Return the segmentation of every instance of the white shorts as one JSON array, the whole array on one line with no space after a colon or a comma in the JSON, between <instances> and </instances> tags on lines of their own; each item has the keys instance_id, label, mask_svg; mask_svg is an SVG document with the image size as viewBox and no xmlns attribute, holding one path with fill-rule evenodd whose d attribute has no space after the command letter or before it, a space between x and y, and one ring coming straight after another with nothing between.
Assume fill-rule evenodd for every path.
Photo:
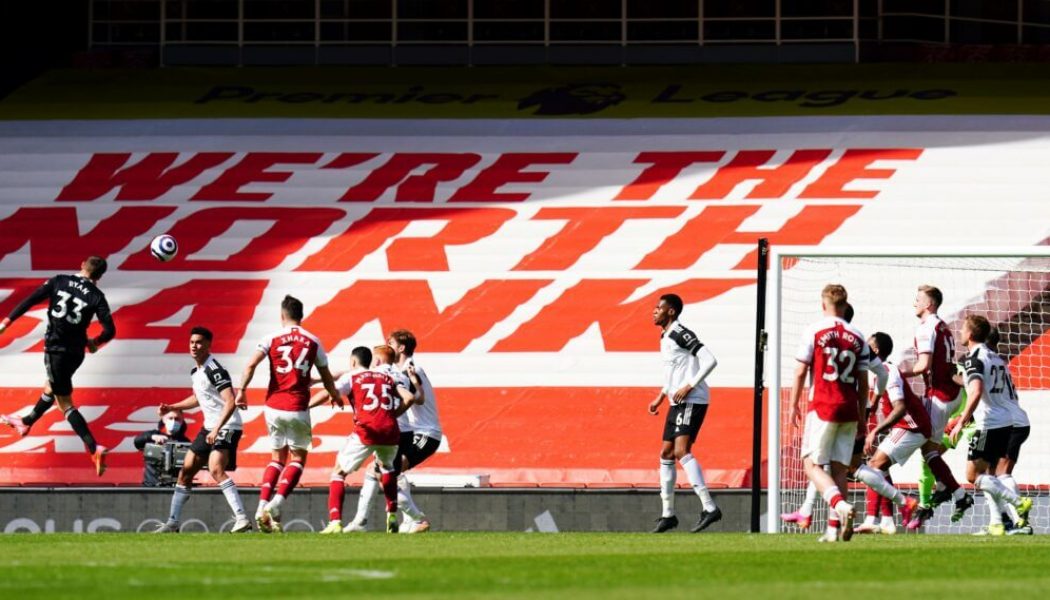
<instances>
[{"instance_id":1,"label":"white shorts","mask_svg":"<svg viewBox=\"0 0 1050 600\"><path fill-rule=\"evenodd\" d=\"M348 474L358 470L368 457L374 455L382 470L388 472L392 471L398 447L397 445L365 445L355 433L350 435L337 457L337 466L342 472Z\"/></svg>"},{"instance_id":2,"label":"white shorts","mask_svg":"<svg viewBox=\"0 0 1050 600\"><path fill-rule=\"evenodd\" d=\"M883 441L878 445L878 450L888 456L894 464L900 465L904 465L912 454L926 443L930 439L920 433L898 428L893 428Z\"/></svg>"},{"instance_id":3,"label":"white shorts","mask_svg":"<svg viewBox=\"0 0 1050 600\"><path fill-rule=\"evenodd\" d=\"M309 450L312 445L312 427L309 411L286 411L265 406L264 413L272 450L279 450L287 446L296 449Z\"/></svg>"},{"instance_id":4,"label":"white shorts","mask_svg":"<svg viewBox=\"0 0 1050 600\"><path fill-rule=\"evenodd\" d=\"M961 393L952 401L947 403L935 398L925 397L924 401L930 416L933 439L939 440L942 433L943 434L952 414L958 409L962 401L962 395Z\"/></svg>"},{"instance_id":5,"label":"white shorts","mask_svg":"<svg viewBox=\"0 0 1050 600\"><path fill-rule=\"evenodd\" d=\"M857 428L857 422L837 423L824 421L818 417L815 411L809 411L806 417L804 428L802 444L802 458L810 458L815 465L826 465L837 462L847 466L851 463Z\"/></svg>"}]
</instances>

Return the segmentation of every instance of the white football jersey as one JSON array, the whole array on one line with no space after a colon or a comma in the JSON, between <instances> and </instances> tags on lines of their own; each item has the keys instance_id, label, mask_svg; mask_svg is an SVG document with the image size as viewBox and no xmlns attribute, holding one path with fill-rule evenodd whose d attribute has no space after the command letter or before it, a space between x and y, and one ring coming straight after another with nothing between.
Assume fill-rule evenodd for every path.
<instances>
[{"instance_id":1,"label":"white football jersey","mask_svg":"<svg viewBox=\"0 0 1050 600\"><path fill-rule=\"evenodd\" d=\"M660 346L665 381L663 389L672 405L674 393L695 377L699 370L699 362L696 355L703 346L696 334L676 320L662 333ZM682 403L691 404L707 404L709 400L709 389L706 381L701 381L698 385L692 388Z\"/></svg>"},{"instance_id":2,"label":"white football jersey","mask_svg":"<svg viewBox=\"0 0 1050 600\"><path fill-rule=\"evenodd\" d=\"M232 387L232 381L228 373L218 362L214 356L209 356L208 360L201 367L195 367L191 373L191 377L194 394L204 414L204 428L210 431L217 425L225 405L221 392ZM236 408L222 429L239 430L244 426L239 412Z\"/></svg>"},{"instance_id":3,"label":"white football jersey","mask_svg":"<svg viewBox=\"0 0 1050 600\"><path fill-rule=\"evenodd\" d=\"M1017 395L1009 371L1001 357L981 344L968 353L963 362L967 384L976 379L982 380L984 388L983 394L974 412L974 421L979 430L988 430L1013 426L1014 417L1011 405L1017 403Z\"/></svg>"},{"instance_id":4,"label":"white football jersey","mask_svg":"<svg viewBox=\"0 0 1050 600\"><path fill-rule=\"evenodd\" d=\"M436 402L436 398L433 387L424 370L418 366L414 366L422 388L423 404L414 404L406 411L407 423L407 429L402 427L402 431L410 430L418 434L422 434L435 439L442 439L442 432Z\"/></svg>"}]
</instances>

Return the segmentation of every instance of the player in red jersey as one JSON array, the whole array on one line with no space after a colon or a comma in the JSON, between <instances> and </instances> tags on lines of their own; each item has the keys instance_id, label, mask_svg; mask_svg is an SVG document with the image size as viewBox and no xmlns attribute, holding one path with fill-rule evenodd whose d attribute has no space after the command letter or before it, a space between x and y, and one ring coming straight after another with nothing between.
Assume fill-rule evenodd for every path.
<instances>
[{"instance_id":1,"label":"player in red jersey","mask_svg":"<svg viewBox=\"0 0 1050 600\"><path fill-rule=\"evenodd\" d=\"M329 370L326 354L318 338L301 327L304 312L302 302L291 296L285 296L281 304L281 330L261 340L243 373L236 400L239 405L246 405L245 394L256 368L264 358L269 358L270 378L266 401L265 414L272 452L272 459L264 472L256 518L257 525L262 532L280 531L280 506L299 481L312 440L312 430L308 407L310 402L311 369L316 366L322 381L334 404L342 406L342 400Z\"/></svg>"},{"instance_id":2,"label":"player in red jersey","mask_svg":"<svg viewBox=\"0 0 1050 600\"><path fill-rule=\"evenodd\" d=\"M862 334L843 319L847 302L847 292L842 285L828 284L822 291L822 309L825 317L810 325L804 333L796 355L797 365L791 392L790 422L797 427L803 423L799 403L811 368L813 373L812 398L808 405L803 433L802 456L806 473L834 512L828 521L828 531L821 541L849 540L853 532L854 508L845 499L842 492L847 489L847 476L859 420L865 410L869 386L864 371L868 366L869 349ZM830 466L831 473L825 473L824 466Z\"/></svg>"},{"instance_id":3,"label":"player in red jersey","mask_svg":"<svg viewBox=\"0 0 1050 600\"><path fill-rule=\"evenodd\" d=\"M329 497L330 523L321 533L330 534L342 531L341 517L345 488L345 477L359 468L370 456L374 456L380 471L380 480L386 502L388 533L397 533L397 476L394 463L400 438L400 431L397 420L416 400L416 394L393 379L383 366L393 364L395 353L389 346L377 346L372 353L366 347L357 347L352 351L351 370L340 377L336 385L338 391L345 393L354 412L354 429L337 458L330 482ZM318 392L311 401L311 407L329 401L331 397L328 392ZM365 370L365 365L374 364L374 369Z\"/></svg>"},{"instance_id":4,"label":"player in red jersey","mask_svg":"<svg viewBox=\"0 0 1050 600\"><path fill-rule=\"evenodd\" d=\"M889 378L884 396L890 405L889 413L879 414L877 425L869 431L865 439L864 452L871 457L866 464L860 465L855 472L855 477L880 496L887 499L901 507L902 520L910 530L917 528L918 523L911 520L919 502L913 497L902 494L889 480L888 469L893 464L903 465L913 453L927 443L931 435L930 418L924 403L906 384L898 367L887 363L889 370ZM869 343L884 361L892 351L892 339L886 333L876 332ZM880 434L891 431L881 443L876 444Z\"/></svg>"},{"instance_id":5,"label":"player in red jersey","mask_svg":"<svg viewBox=\"0 0 1050 600\"><path fill-rule=\"evenodd\" d=\"M960 384L954 379L957 368L954 360L955 344L950 328L936 313L943 302L943 294L938 288L928 285L923 285L918 288L914 306L916 315L920 320L914 342L917 359L910 369L900 368L901 375L906 378L922 375L925 385L923 400L929 412L932 431L940 433L944 431L952 414L959 408L962 400ZM973 504L973 498L961 488L942 457L941 437L937 434L922 447L923 457L937 481L937 490L933 495L933 507L952 498L955 502L955 509L951 517L952 522L958 521ZM932 509L923 509L919 515L921 521L932 515Z\"/></svg>"}]
</instances>

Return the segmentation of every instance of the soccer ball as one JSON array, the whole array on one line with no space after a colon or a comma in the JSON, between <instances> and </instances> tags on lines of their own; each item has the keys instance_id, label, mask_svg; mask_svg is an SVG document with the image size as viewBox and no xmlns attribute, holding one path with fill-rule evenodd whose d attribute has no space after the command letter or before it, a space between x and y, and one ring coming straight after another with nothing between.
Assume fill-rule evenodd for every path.
<instances>
[{"instance_id":1,"label":"soccer ball","mask_svg":"<svg viewBox=\"0 0 1050 600\"><path fill-rule=\"evenodd\" d=\"M150 244L150 251L154 258L163 262L167 262L173 259L178 254L178 242L171 236L166 234L155 237Z\"/></svg>"}]
</instances>

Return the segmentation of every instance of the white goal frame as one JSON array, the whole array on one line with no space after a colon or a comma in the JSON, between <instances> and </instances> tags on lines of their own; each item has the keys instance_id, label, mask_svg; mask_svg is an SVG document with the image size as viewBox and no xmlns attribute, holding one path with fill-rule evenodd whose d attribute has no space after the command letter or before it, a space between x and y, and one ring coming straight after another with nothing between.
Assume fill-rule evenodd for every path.
<instances>
[{"instance_id":1,"label":"white goal frame","mask_svg":"<svg viewBox=\"0 0 1050 600\"><path fill-rule=\"evenodd\" d=\"M783 344L781 337L781 316L782 302L781 285L783 273L782 259L816 257L913 258L919 257L938 258L970 258L1050 257L1050 246L921 247L917 246L844 246L840 247L794 246L770 246L770 259L769 298L767 302L768 319L766 328L768 344L766 355L766 367L770 372L767 394L767 442L766 533L780 533L779 510L780 506L781 380L781 359Z\"/></svg>"}]
</instances>

